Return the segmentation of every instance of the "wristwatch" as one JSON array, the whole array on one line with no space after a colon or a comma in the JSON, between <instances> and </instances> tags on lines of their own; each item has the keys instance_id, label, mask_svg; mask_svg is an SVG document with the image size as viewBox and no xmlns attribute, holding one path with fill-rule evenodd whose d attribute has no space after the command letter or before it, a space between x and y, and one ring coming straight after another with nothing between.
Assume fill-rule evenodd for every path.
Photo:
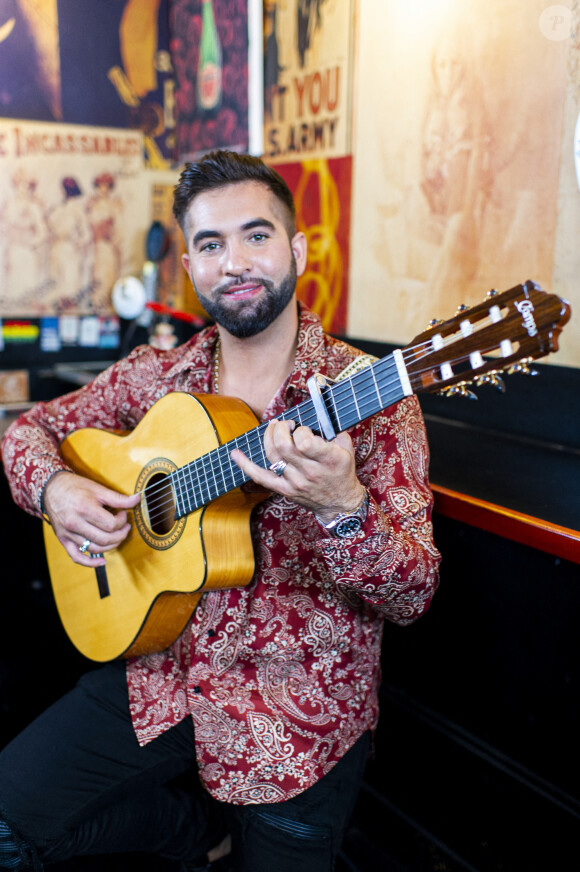
<instances>
[{"instance_id":1,"label":"wristwatch","mask_svg":"<svg viewBox=\"0 0 580 872\"><path fill-rule=\"evenodd\" d=\"M349 538L355 535L360 531L367 516L369 503L369 493L366 491L362 501L357 508L350 512L346 513L340 513L327 524L317 517L317 519L324 528L335 537L343 539Z\"/></svg>"}]
</instances>

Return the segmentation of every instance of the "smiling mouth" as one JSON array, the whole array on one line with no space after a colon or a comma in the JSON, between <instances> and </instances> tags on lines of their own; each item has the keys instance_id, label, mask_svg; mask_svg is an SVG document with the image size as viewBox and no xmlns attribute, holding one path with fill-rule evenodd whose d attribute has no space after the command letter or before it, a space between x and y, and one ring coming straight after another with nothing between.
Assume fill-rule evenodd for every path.
<instances>
[{"instance_id":1,"label":"smiling mouth","mask_svg":"<svg viewBox=\"0 0 580 872\"><path fill-rule=\"evenodd\" d=\"M248 296L252 296L264 289L264 286L262 282L247 282L243 284L231 286L221 292L221 296L228 297L242 298Z\"/></svg>"}]
</instances>

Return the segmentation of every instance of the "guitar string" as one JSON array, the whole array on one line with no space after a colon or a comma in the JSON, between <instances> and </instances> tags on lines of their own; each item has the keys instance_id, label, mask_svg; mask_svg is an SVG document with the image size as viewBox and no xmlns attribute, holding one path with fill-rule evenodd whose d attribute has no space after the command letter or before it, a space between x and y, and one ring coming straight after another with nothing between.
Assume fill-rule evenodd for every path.
<instances>
[{"instance_id":1,"label":"guitar string","mask_svg":"<svg viewBox=\"0 0 580 872\"><path fill-rule=\"evenodd\" d=\"M215 498L220 493L212 494L212 485L215 490L217 480L222 479L226 492L237 485L237 479L242 479L239 483L247 480L239 468L235 466L229 457L231 447L239 447L238 442L244 438L252 456L256 447L261 447L261 436L268 422L209 452L172 474L173 479L178 473L182 478L187 472L191 480L194 467L198 478L197 487L195 481L190 480L186 489L188 500L193 492L196 504L193 508L198 508ZM385 408L391 404L391 397L398 393L399 388L390 390L387 394L379 389L369 367L348 379L333 386L332 399L337 405L341 394L353 395L354 401L340 403L344 418L356 408L358 419L363 420L374 412L361 412L370 397L374 398L378 395ZM168 491L167 480L146 488L150 519L153 523L163 516L168 506L174 503L173 496L166 497ZM403 359L412 359L415 365L422 359L433 351L431 339L403 350ZM302 407L311 417L300 422L308 426L315 426L319 423L312 403L306 401L281 416L280 420L296 418L293 414ZM372 371L380 376L379 370L386 367L392 373L397 367L390 356L374 364ZM352 390L354 380L362 381L364 376L373 386L355 395ZM430 368L409 373L410 384L421 385L420 375ZM208 498L204 497L198 467L202 466ZM442 348L456 343L455 333L443 339ZM477 324L480 330L494 323L482 318ZM163 501L160 505L154 503L156 491ZM462 358L455 359L454 363L468 360L469 354L465 354ZM495 342L489 349L479 350L483 355L497 346ZM209 460L211 468L209 476L214 482L208 482L207 469ZM224 470L224 453L230 470Z\"/></svg>"},{"instance_id":2,"label":"guitar string","mask_svg":"<svg viewBox=\"0 0 580 872\"><path fill-rule=\"evenodd\" d=\"M432 340L426 340L422 343L403 350L403 359L407 359L412 358L415 364L415 366L420 359L417 354L422 350L429 350L430 354L432 350ZM355 402L346 407L346 412L350 411L361 399L363 406L365 400L364 395L359 394ZM453 334L443 340L442 347L453 344L457 341ZM392 369L391 359L386 358L382 361L378 361L372 369L376 370L380 369L380 364L388 363L390 368ZM201 458L197 458L199 463L203 460L204 469L206 467L207 461L215 451L220 449L214 449L214 451L208 453ZM420 385L420 376L423 371L419 371L419 374L410 374L410 381ZM488 326L488 319L481 319L476 323L476 327L483 328ZM318 421L315 415L312 421L304 421L303 423L316 425ZM166 492L166 488L162 482L161 484L157 485L162 492ZM348 390L351 380L349 379L344 382ZM221 473L222 465L220 461L218 468ZM374 397L375 388L373 387L371 391ZM247 434L242 434L238 439L242 438ZM336 389L335 385L335 393L340 393ZM257 441L254 438L254 447ZM365 418L361 415L361 421ZM149 486L154 489L157 486ZM467 359L468 354L463 358ZM388 400L392 399L389 395Z\"/></svg>"},{"instance_id":3,"label":"guitar string","mask_svg":"<svg viewBox=\"0 0 580 872\"><path fill-rule=\"evenodd\" d=\"M231 460L229 456L232 447L241 448L259 463L259 458L254 457L257 451L262 454L263 465L268 464L262 449L262 437L269 422L264 422L248 434L243 434L192 462L178 471L180 477L189 476L189 480L185 485L188 492L186 498L193 494L198 507L206 503L219 494L213 493L218 482L222 481L226 491L248 480L237 466ZM318 427L318 420L313 404L308 400L298 406L294 407L279 417L280 420L294 420L306 426ZM156 510L167 508L168 491L166 481L160 495L162 503L153 505L151 498L147 502L151 505L150 515ZM200 471L209 470L204 486L201 482ZM383 393L386 405L390 405L391 396ZM390 393L393 398L398 394L393 389ZM394 362L390 367L394 372L395 368ZM207 490L207 498L203 494ZM344 386L349 389L348 383Z\"/></svg>"},{"instance_id":4,"label":"guitar string","mask_svg":"<svg viewBox=\"0 0 580 872\"><path fill-rule=\"evenodd\" d=\"M205 457L198 458L193 465L189 465L188 478L183 484L178 495L186 502L186 514L194 508L198 508L219 496L221 485L220 478L223 483L225 492L247 480L239 468L229 458L232 443L227 443ZM166 480L158 491L159 498L155 504L150 498L148 502L150 519L153 524L165 515L169 506L175 508L175 500ZM261 437L267 424L257 429L251 438L246 438L250 456L254 454L254 448L261 443ZM302 423L312 426L317 424L318 420L312 407L310 416L302 416ZM199 467L206 471L208 467L208 459L212 460L210 473L205 476L205 486L200 484ZM357 413L363 419L370 416L374 410L374 405L370 412ZM393 397L400 396L400 392L391 392ZM239 447L239 438L232 442ZM386 403L390 404L390 396ZM183 471L179 477L183 478ZM365 404L359 403L359 407Z\"/></svg>"},{"instance_id":5,"label":"guitar string","mask_svg":"<svg viewBox=\"0 0 580 872\"><path fill-rule=\"evenodd\" d=\"M194 509L206 504L220 495L219 488L215 491L217 481L221 478L224 485L224 493L247 480L239 468L232 464L229 454L233 443L237 445L239 439L245 438L248 445L250 457L256 445L261 446L261 438L267 423L255 429L251 439L245 434L198 459L192 464L187 464L190 480L185 488L188 505L182 514L186 514ZM203 494L204 488L200 483L198 470L195 471L198 477L197 485L191 474L192 468L201 466L204 470L206 485L207 497ZM175 508L174 498L171 494L163 503L152 508L157 509L161 508L164 514L168 506ZM358 420L363 420L371 414L361 413L360 408L364 403L364 396L361 402L356 403ZM310 425L316 425L319 421L314 413L311 419L305 419L301 422ZM337 390L338 387L343 388L342 384L335 386L335 393L343 393L351 387L348 379L344 386L345 390ZM162 496L168 493L167 481L163 481L160 492ZM212 460L209 478L205 473L208 459ZM150 517L153 522L162 516L151 511ZM293 418L292 412L300 407L295 407L282 417L287 418ZM358 374L368 376L368 372L364 371ZM190 505L192 496L194 497L194 506ZM224 459L229 467L224 470ZM356 404L350 403L350 410L354 408ZM377 389L373 388L371 394L375 395ZM310 406L309 411L314 412L314 408ZM385 399L383 393L381 403ZM394 369L392 364L389 369Z\"/></svg>"},{"instance_id":6,"label":"guitar string","mask_svg":"<svg viewBox=\"0 0 580 872\"><path fill-rule=\"evenodd\" d=\"M218 447L172 474L174 478L178 474L182 477L188 472L190 479L185 488L185 494L189 504L184 514L201 507L220 495L217 481L221 479L225 487L224 493L236 486L248 480L237 466L233 465L229 455L232 446L239 448L238 441L245 438L251 457L256 446L261 447L261 436L267 426L267 421L254 430ZM160 504L153 505L152 494L148 500L150 519L153 523L165 515L168 506L174 507L175 500L171 495ZM283 414L280 419L296 418L293 412L305 407L312 416L300 422L309 426L317 426L318 420L313 405L307 401ZM356 406L358 420L363 420L374 412L360 413L361 406L365 406L365 395L362 391L354 402L340 404L345 417L345 409L351 412ZM399 389L390 391L388 395L378 390L378 385L374 385L366 395L374 397L378 394L385 406L390 405L391 398L397 394ZM351 392L353 379L334 385L333 396L334 401L341 399L338 395ZM395 369L394 362L388 357L374 365L373 370L387 367L392 373ZM152 486L163 499L168 493L167 480ZM199 477L199 465L203 468L207 498L204 495L204 488ZM368 381L371 374L370 369L359 372L358 377L366 376ZM419 345L406 351L411 352L416 362ZM212 462L209 476L205 473L208 467L208 459ZM194 468L198 481L193 480L192 475ZM421 380L414 375L410 380L417 382ZM431 342L424 342L423 347L431 347ZM192 494L196 503L191 507ZM224 470L224 459L229 467Z\"/></svg>"},{"instance_id":7,"label":"guitar string","mask_svg":"<svg viewBox=\"0 0 580 872\"><path fill-rule=\"evenodd\" d=\"M261 448L261 437L269 422L265 422L254 430L240 436L230 442L217 448L182 468L186 472L194 473L199 471L195 467L200 467L204 470L211 466L209 478L215 480L208 486L208 490L215 482L216 476L223 479L226 487L233 483L234 479L242 475L239 469L229 458L229 452L232 447L241 447L247 449L252 456L256 447ZM298 418L298 422L310 426L317 426L318 420L313 405L307 401L287 411L279 418L294 420ZM223 456L227 455L229 469L224 471ZM267 461L262 451L264 466ZM217 459L216 463L207 464L213 459ZM203 491L203 487L194 488L197 491ZM394 364L390 362L390 369L394 369ZM240 443L245 441L245 445L241 446ZM347 390L350 386L345 382ZM208 500L202 499L202 504ZM163 490L167 493L167 486Z\"/></svg>"}]
</instances>

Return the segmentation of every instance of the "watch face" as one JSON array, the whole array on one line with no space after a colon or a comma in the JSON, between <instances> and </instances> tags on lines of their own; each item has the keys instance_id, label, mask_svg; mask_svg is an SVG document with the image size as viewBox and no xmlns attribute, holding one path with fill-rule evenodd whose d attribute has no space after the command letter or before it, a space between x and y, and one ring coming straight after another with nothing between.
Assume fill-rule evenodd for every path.
<instances>
[{"instance_id":1,"label":"watch face","mask_svg":"<svg viewBox=\"0 0 580 872\"><path fill-rule=\"evenodd\" d=\"M354 535L360 531L362 527L362 522L360 518L356 516L350 516L352 517L347 517L338 522L334 530L335 535L341 538L347 538Z\"/></svg>"}]
</instances>

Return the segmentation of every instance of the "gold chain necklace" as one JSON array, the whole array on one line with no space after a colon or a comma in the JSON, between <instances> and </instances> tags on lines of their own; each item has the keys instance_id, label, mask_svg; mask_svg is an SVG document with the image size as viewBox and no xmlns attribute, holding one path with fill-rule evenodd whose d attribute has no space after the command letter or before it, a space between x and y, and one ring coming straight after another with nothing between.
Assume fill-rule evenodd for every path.
<instances>
[{"instance_id":1,"label":"gold chain necklace","mask_svg":"<svg viewBox=\"0 0 580 872\"><path fill-rule=\"evenodd\" d=\"M219 334L214 349L213 372L213 390L214 394L219 394L219 375L221 356L221 338Z\"/></svg>"}]
</instances>

